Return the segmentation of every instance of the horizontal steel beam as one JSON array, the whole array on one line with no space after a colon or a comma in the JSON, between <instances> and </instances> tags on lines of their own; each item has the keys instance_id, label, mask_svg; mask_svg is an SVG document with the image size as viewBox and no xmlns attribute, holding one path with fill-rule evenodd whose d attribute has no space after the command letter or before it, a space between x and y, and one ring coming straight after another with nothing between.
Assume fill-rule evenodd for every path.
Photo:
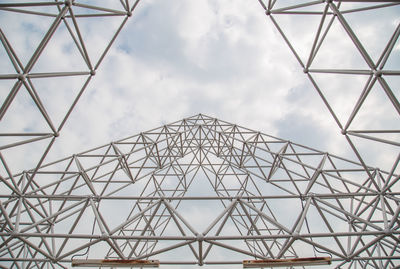
<instances>
[{"instance_id":1,"label":"horizontal steel beam","mask_svg":"<svg viewBox=\"0 0 400 269\"><path fill-rule=\"evenodd\" d=\"M154 268L159 267L160 262L157 260L135 260L127 259L129 260L115 259L74 259L71 263L72 267L93 267L97 266L104 267L130 267L128 268L135 267L147 267Z\"/></svg>"},{"instance_id":2,"label":"horizontal steel beam","mask_svg":"<svg viewBox=\"0 0 400 269\"><path fill-rule=\"evenodd\" d=\"M299 238L329 237L335 236L339 237L358 236L367 236L396 235L400 235L400 230L386 231L382 230L380 231L362 231L358 232L316 233L302 233L297 235L287 234L278 234L256 235L234 235L230 236L226 235L210 236L203 236L201 240L252 240L271 239L281 239L294 237ZM78 234L32 233L11 233L1 232L0 236L22 237L27 238L31 237L52 238L70 238L93 239L104 239L104 235ZM193 240L197 241L200 240L197 236L162 236L164 235L157 236L123 235L108 235L107 238L119 240L155 240L162 241L160 240L168 241L183 240L181 241Z\"/></svg>"},{"instance_id":3,"label":"horizontal steel beam","mask_svg":"<svg viewBox=\"0 0 400 269\"><path fill-rule=\"evenodd\" d=\"M330 257L311 257L309 258L301 258L281 259L277 259L255 260L244 260L243 263L243 268L253 268L276 267L281 267L304 266L328 265L332 262Z\"/></svg>"}]
</instances>

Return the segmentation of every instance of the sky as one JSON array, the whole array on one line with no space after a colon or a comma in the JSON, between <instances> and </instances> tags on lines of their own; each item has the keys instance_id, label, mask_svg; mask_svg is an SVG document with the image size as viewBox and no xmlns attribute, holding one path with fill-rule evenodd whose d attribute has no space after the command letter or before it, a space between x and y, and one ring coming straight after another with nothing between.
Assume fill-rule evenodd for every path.
<instances>
[{"instance_id":1,"label":"sky","mask_svg":"<svg viewBox=\"0 0 400 269\"><path fill-rule=\"evenodd\" d=\"M87 147L92 147L195 114L202 113L299 143L353 159L355 156L313 86L257 1L182 1L171 2L151 1L141 2L114 45L63 130L63 136L55 146L55 154L65 155ZM350 113L367 78L350 76L316 75L315 78L327 96L339 118ZM388 39L400 21L393 8L376 13L389 17L382 21L382 16L370 19L369 13L359 18L350 14L346 17L365 43L372 56L377 57L385 44L378 41ZM316 56L315 63L317 67L365 68L361 58L339 25L335 24L321 50L322 56ZM276 15L276 19L291 40L303 59L309 54L309 46L313 39L319 19L308 16L288 17ZM385 117L387 122L386 129L399 129L398 114L382 109L382 103L371 102L369 109L377 112L371 118L369 113L360 120L364 125L372 125ZM379 158L366 158L369 163L379 163ZM61 145L65 140L72 144L67 147ZM397 44L396 51L397 58L400 50ZM395 67L396 60L389 62ZM291 4L287 1L277 5ZM365 24L367 16L370 23ZM377 153L364 155L375 156Z\"/></svg>"},{"instance_id":2,"label":"sky","mask_svg":"<svg viewBox=\"0 0 400 269\"><path fill-rule=\"evenodd\" d=\"M262 8L258 1L220 0L178 0L170 1L150 0L140 2L113 45L80 99L50 151L46 161L51 161L187 117L201 113L324 151L355 160L355 156L309 79ZM346 18L375 61L386 44L399 22L399 8L388 8L373 12L367 11L361 15L347 14ZM27 62L52 20L47 18L0 11L0 26L23 62ZM85 65L69 37L65 26L60 26L32 71L37 73L50 71L85 70ZM84 76L63 78L37 79L34 82L44 104L54 117L57 126L85 80ZM315 58L316 67L364 69L365 65L339 24L335 24L321 49L321 56ZM314 75L341 120L349 113L367 79L363 76L323 75ZM29 100L28 93L21 92L1 123L0 132L34 131L40 132L46 126ZM319 21L317 16L291 16L275 15L276 20L291 40L301 59L306 59ZM118 16L102 19L78 19L90 57L95 61L122 21ZM368 100L367 107L371 113L360 112L359 127L372 126L389 129L400 129L398 116L386 102L385 96L378 88ZM357 141L366 163L389 170L398 152L397 148ZM20 171L34 166L44 144L37 142L37 146L23 146L5 152L14 171ZM388 70L399 70L400 46L397 42L393 54L388 61ZM2 79L0 97L3 101L15 81ZM15 72L9 62L0 60L0 74L9 74ZM399 96L399 78L394 75L387 80ZM277 6L290 4L297 1L278 1ZM6 59L5 50L0 47L0 59ZM103 4L112 6L120 4L108 1ZM320 10L324 5L319 5L309 10Z\"/></svg>"},{"instance_id":3,"label":"sky","mask_svg":"<svg viewBox=\"0 0 400 269\"><path fill-rule=\"evenodd\" d=\"M79 103L63 131L64 139L89 146L93 146L104 143L192 115L202 113L251 128L326 150L331 150L332 137L336 135L327 131L333 124L326 110L287 48L271 25L267 23L265 14L256 1L244 4L239 1L195 1L177 1L173 4L159 1L149 1L140 3L133 17L118 38L112 49ZM81 145L72 145L75 151L81 149Z\"/></svg>"},{"instance_id":4,"label":"sky","mask_svg":"<svg viewBox=\"0 0 400 269\"><path fill-rule=\"evenodd\" d=\"M286 44L257 1L195 1L179 0L171 2L153 0L140 2L98 69L78 103L49 153L47 160L53 160L170 122L200 113L231 122L325 151L352 159L356 158L317 92ZM2 22L3 30L21 58L27 61L53 19L14 13L5 13ZM370 18L368 11L363 16L345 15L374 59L378 57L386 43L377 40L388 40L398 23L395 7L375 11L380 16ZM85 66L64 25L60 26L40 57L32 72L71 71L85 70ZM35 85L56 125L61 122L62 117L85 81L85 76L34 80ZM365 68L365 64L338 23L334 24L315 60L315 67L352 68ZM316 75L315 78L340 119L342 115L349 115L367 78L363 76ZM307 57L321 16L297 15L293 16L275 15L275 19L288 37L304 62ZM85 18L77 20L90 57L95 62L122 21L121 16L101 19ZM36 122L37 112L28 109L29 98L22 96L11 108L0 130L19 130L38 131L43 122ZM398 129L398 114L386 110L377 100L369 104L371 111L377 111L373 117L368 114L359 121L368 126L386 119L386 129ZM375 163L380 166L378 152L366 154L367 163ZM2 94L3 100L14 81L2 80L4 87ZM299 10L321 11L325 5L317 5ZM25 149L21 149L15 164L24 162ZM109 8L120 7L118 1L103 4ZM291 1L277 1L276 7L290 5ZM2 68L6 74L12 69L5 61ZM394 58L389 61L390 67L398 67ZM400 49L397 45L393 54L398 55ZM391 77L394 86L397 82L397 77ZM35 164L23 164L24 169ZM371 151L370 145L361 146Z\"/></svg>"}]
</instances>

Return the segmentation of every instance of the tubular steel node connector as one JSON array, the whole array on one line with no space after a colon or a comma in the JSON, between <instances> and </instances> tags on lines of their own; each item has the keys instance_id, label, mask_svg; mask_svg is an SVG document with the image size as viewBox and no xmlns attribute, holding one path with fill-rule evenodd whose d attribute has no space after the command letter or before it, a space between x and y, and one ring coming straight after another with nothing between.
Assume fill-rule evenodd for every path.
<instances>
[{"instance_id":1,"label":"tubular steel node connector","mask_svg":"<svg viewBox=\"0 0 400 269\"><path fill-rule=\"evenodd\" d=\"M383 73L382 74L382 70L374 70L373 72L376 77L381 77Z\"/></svg>"},{"instance_id":2,"label":"tubular steel node connector","mask_svg":"<svg viewBox=\"0 0 400 269\"><path fill-rule=\"evenodd\" d=\"M73 5L74 1L75 0L67 0L64 2L66 6L71 7Z\"/></svg>"},{"instance_id":3,"label":"tubular steel node connector","mask_svg":"<svg viewBox=\"0 0 400 269\"><path fill-rule=\"evenodd\" d=\"M18 78L20 81L24 81L26 78L26 74L20 74L19 73Z\"/></svg>"}]
</instances>

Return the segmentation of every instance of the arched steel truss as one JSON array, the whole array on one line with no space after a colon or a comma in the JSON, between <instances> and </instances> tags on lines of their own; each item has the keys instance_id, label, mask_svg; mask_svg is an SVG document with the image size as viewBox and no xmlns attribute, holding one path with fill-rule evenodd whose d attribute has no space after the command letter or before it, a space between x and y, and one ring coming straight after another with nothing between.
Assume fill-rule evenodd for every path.
<instances>
[{"instance_id":1,"label":"arched steel truss","mask_svg":"<svg viewBox=\"0 0 400 269\"><path fill-rule=\"evenodd\" d=\"M188 254L185 259L165 260L161 263L206 264L237 263L241 260L217 259L216 249L226 249L244 257L265 258L301 257L305 255L318 256L318 252L330 253L336 266L355 268L362 267L381 268L399 266L399 153L388 172L368 166L354 141L359 139L388 146L397 151L399 146L398 118L393 124L394 128L352 129L352 125L373 91L381 90L398 117L400 108L394 83L389 80L400 75L400 70L387 68L388 60L396 56L394 52L399 41L400 23L395 29L378 58L372 57L347 20L347 15L356 13L362 16L368 11L398 9L398 1L303 1L299 4L284 6L282 1L258 1L309 79L358 158L357 163L208 117L199 115L43 166L47 154L86 87L119 33L139 2L120 1L120 9L85 4L78 1L27 3L0 3L0 12L14 12L52 18L53 22L27 63L20 60L4 32L0 30L0 38L5 52L15 72L0 74L0 80L14 82L0 109L0 117L5 117L16 96L22 91L27 92L48 126L49 132L36 133L23 129L15 133L1 129L2 144L0 148L2 192L0 208L1 224L0 261L11 268L38 267L68 267L73 255L88 251L88 255L95 253L101 257L146 258L186 249ZM60 25L64 26L87 66L87 70L38 73L32 71ZM55 125L43 102L35 83L36 79L80 75L86 79L60 123ZM365 77L365 83L351 112L344 121L338 117L323 88L315 78L319 74L328 74ZM339 25L364 62L364 68L315 67L314 62L334 24ZM121 24L98 59L91 59L80 30L79 17L95 19L108 16L121 16ZM290 39L279 22L279 16L317 16L320 20L307 58L300 56L295 40ZM23 145L34 145L40 141L47 141L34 169L20 173L9 168L13 156L6 158L4 152L16 149ZM185 215L180 213L180 208L193 202L200 203L205 201L213 203L218 213L204 230L198 230ZM191 185L202 179L214 195L189 196ZM126 219L117 222L106 208L120 208ZM276 201L290 205L293 212L285 218L278 206L274 207Z\"/></svg>"},{"instance_id":2,"label":"arched steel truss","mask_svg":"<svg viewBox=\"0 0 400 269\"><path fill-rule=\"evenodd\" d=\"M31 170L15 176L12 182L20 191L1 197L2 227L1 261L25 262L30 266L50 262L54 265L69 264L74 254L88 253L89 257L152 259L164 253L173 258L176 252L188 254L176 260L161 258L161 264L219 264L242 263L234 257L274 258L307 257L319 254L331 255L336 266L355 266L392 267L399 263L399 217L398 192L392 191L398 187L398 176L368 166L368 174L362 165L322 152L203 115L197 115L43 166L35 172ZM193 217L187 209L194 203L199 206L206 202L207 211L213 210L212 218ZM219 247L231 251L222 259L216 259ZM201 230L195 228L200 220L208 225Z\"/></svg>"}]
</instances>

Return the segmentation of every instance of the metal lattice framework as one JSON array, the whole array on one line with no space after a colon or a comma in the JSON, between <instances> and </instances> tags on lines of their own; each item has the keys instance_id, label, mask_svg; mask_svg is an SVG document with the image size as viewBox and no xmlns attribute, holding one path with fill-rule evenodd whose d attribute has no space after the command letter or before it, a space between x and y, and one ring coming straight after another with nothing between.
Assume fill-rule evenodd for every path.
<instances>
[{"instance_id":1,"label":"metal lattice framework","mask_svg":"<svg viewBox=\"0 0 400 269\"><path fill-rule=\"evenodd\" d=\"M367 24L372 13L386 12L400 14L398 1L303 1L291 5L284 1L259 1L266 14L303 69L358 159L357 163L202 115L192 117L43 166L46 156L85 89L139 1L117 1L111 6L91 5L80 1L13 3L0 3L0 12L49 19L49 27L33 52L23 61L6 33L0 27L1 57L12 68L0 70L0 80L11 85L0 109L1 125L1 149L0 262L11 268L69 267L74 254L95 258L112 257L146 259L159 257L162 264L236 264L247 258L283 258L331 255L336 267L359 268L391 268L399 265L399 160L400 107L398 99L399 58L395 48L399 46L400 22L396 24L388 38L380 41L382 49L375 52L360 36L351 20L353 14ZM66 33L84 64L82 69L61 70L51 66L42 69L40 61L60 31ZM65 110L51 113L45 105L46 91L41 91L41 79L81 77L81 84ZM121 19L113 34L97 55L93 57L81 19L96 20L113 17ZM385 167L373 168L367 165L359 142L369 145L377 144L394 152L396 157ZM22 172L9 166L19 161L11 153L22 147L37 149L39 143L41 148L34 169ZM13 106L24 107L15 100L24 93L39 112L37 120L44 122L45 130L32 128L31 119L21 117L27 110L13 110ZM304 36L311 32L311 42L303 42L285 23L285 18L313 18L315 25L304 30ZM323 48L334 40L347 40L353 49L344 54L350 61L334 61L336 50ZM382 113L394 112L387 123L380 121L364 124L365 119L376 117L376 111L369 103L370 99L377 100ZM348 112L340 116L340 108L331 97L334 90L336 96L351 100ZM351 77L355 82L348 91L341 91L336 81ZM16 113L27 122L10 131L8 123ZM200 212L204 219L196 219L191 212L193 204L216 210Z\"/></svg>"},{"instance_id":2,"label":"metal lattice framework","mask_svg":"<svg viewBox=\"0 0 400 269\"><path fill-rule=\"evenodd\" d=\"M396 48L399 44L400 26L398 14L400 10L398 1L357 1L307 1L289 6L276 1L259 1L267 15L282 37L326 106L341 132L346 139L361 163L365 166L364 155L361 151L361 142L368 145L381 144L388 152L391 148L397 155L393 161L394 168L398 165L400 158L399 152L400 130L399 120L400 106L398 99L398 91L400 70L398 53ZM384 37L378 49L373 43L377 43L375 39L360 38L361 30L368 31L376 25L373 21L374 13L382 23L386 15L390 20L392 34ZM300 17L310 23L299 35L293 35L293 30L282 27L280 22L285 16ZM382 109L380 119L377 115L378 107ZM326 46L337 42L338 48ZM390 122L385 124L382 118L386 118ZM359 29L360 25L372 27ZM305 41L303 36L307 36L310 40ZM339 111L346 107L345 112ZM313 20L307 21L311 16ZM309 26L312 30L307 30Z\"/></svg>"},{"instance_id":3,"label":"metal lattice framework","mask_svg":"<svg viewBox=\"0 0 400 269\"><path fill-rule=\"evenodd\" d=\"M3 195L1 207L3 219L1 252L2 260L13 260L12 264L16 266L16 261L26 261L28 267L51 261L53 266L71 262L74 254L88 252L88 257L152 259L161 255L161 264L207 264L242 263L234 257L282 258L315 256L320 252L331 255L337 266L355 266L390 267L400 264L395 260L400 258L399 239L399 217L398 192L392 191L399 188L398 176L372 168L367 173L362 165L322 152L206 116L199 115L93 149L41 167L33 178L33 172L26 172L14 177L14 183L24 194ZM190 211L193 203L206 205L201 218L194 218ZM217 260L220 248L232 251L222 259ZM170 260L177 255L174 251L185 254L183 259ZM199 222L206 224L200 231ZM213 212L207 215L211 207Z\"/></svg>"},{"instance_id":4,"label":"metal lattice framework","mask_svg":"<svg viewBox=\"0 0 400 269\"><path fill-rule=\"evenodd\" d=\"M37 35L39 39L34 50L26 52L14 49L20 44L10 41L7 34L18 40L14 31L7 33L0 27L1 53L3 64L0 74L0 80L4 81L3 87L11 86L7 95L2 91L2 104L0 108L0 119L6 128L0 129L1 145L0 143L2 169L2 173L10 175L17 172L8 165L16 161L11 153L22 146L28 146L23 151L28 151L30 146L40 153L32 163L38 167L42 164L45 158L64 126L75 106L95 74L107 53L137 5L138 1L123 1L115 3L104 3L104 6L86 4L75 1L50 1L46 2L16 3L0 3L0 11L3 17L16 15L27 28L19 35L37 31L33 26L29 27L32 22L37 20L49 28ZM86 29L88 25L95 25L100 20L112 22L106 25L114 31L107 39L98 41L95 36L105 34L105 29ZM53 104L47 100L50 96L54 97L51 92L55 87L58 91L58 95L65 100L60 104ZM61 54L67 52L68 57L65 65L61 59L55 59L54 51ZM87 45L93 38L96 44ZM26 116L36 112L31 118ZM22 39L21 43L28 41Z\"/></svg>"}]
</instances>

